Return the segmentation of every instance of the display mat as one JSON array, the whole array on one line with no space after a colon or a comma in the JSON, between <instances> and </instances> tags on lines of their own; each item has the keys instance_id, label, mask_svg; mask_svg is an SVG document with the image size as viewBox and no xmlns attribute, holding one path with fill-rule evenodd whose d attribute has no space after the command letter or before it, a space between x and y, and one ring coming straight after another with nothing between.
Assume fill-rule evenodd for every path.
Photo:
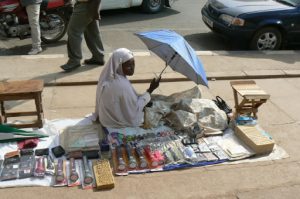
<instances>
[{"instance_id":1,"label":"display mat","mask_svg":"<svg viewBox=\"0 0 300 199\"><path fill-rule=\"evenodd\" d=\"M236 164L249 162L266 161L276 160L286 158L289 156L283 149L277 145L275 145L273 152L267 155L255 157L251 157L251 151L246 152L245 148L236 147L232 147L231 144L236 145L235 138L230 131L221 136L215 136L209 137L204 141L213 143L214 142L219 144L226 148L226 147L234 153L235 152L241 160L216 160L187 163L173 164L161 166L155 168L137 169L132 169L125 172L116 172L115 168L113 172L117 175L124 175L149 172L166 171L183 168L209 165L218 164ZM51 148L60 144L59 141L59 135L66 127L70 126L85 125L89 125L93 123L90 117L87 117L79 119L59 119L48 121L46 119L44 126L40 131L50 136L47 138L42 138L35 149L44 148ZM29 186L51 186L53 182L51 176L47 176L43 178L30 178L20 179L8 181L0 181L0 187L2 188L6 187ZM106 130L111 134L112 132L116 133L127 134L140 133L144 131L143 133L152 132L159 132L165 127L161 127L156 129L145 130L140 128L109 129ZM0 143L0 159L4 159L4 154L11 151L17 150L17 145L15 141L10 143ZM113 162L115 156L113 154ZM163 131L167 130L165 129Z\"/></svg>"}]
</instances>

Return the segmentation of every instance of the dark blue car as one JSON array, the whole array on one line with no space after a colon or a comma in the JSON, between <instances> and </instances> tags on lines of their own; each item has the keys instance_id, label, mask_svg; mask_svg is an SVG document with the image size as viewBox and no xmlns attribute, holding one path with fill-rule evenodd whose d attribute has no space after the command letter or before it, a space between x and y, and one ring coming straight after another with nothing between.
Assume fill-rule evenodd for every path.
<instances>
[{"instance_id":1,"label":"dark blue car","mask_svg":"<svg viewBox=\"0 0 300 199\"><path fill-rule=\"evenodd\" d=\"M300 0L208 0L206 4L202 9L202 18L205 23L212 31L220 33L232 39L237 39L242 41L246 41L250 48L256 50L278 50L286 43L300 44Z\"/></svg>"}]
</instances>

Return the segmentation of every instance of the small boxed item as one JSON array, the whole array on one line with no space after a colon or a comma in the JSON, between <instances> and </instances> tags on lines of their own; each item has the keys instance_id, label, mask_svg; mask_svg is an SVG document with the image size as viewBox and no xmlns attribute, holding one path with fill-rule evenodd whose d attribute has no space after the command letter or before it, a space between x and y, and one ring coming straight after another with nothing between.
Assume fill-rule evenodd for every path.
<instances>
[{"instance_id":1,"label":"small boxed item","mask_svg":"<svg viewBox=\"0 0 300 199\"><path fill-rule=\"evenodd\" d=\"M272 152L273 149L275 144L274 140L273 140L257 125L255 126L251 126L237 125L235 129L235 134L258 155L261 154L266 154Z\"/></svg>"},{"instance_id":2,"label":"small boxed item","mask_svg":"<svg viewBox=\"0 0 300 199\"><path fill-rule=\"evenodd\" d=\"M93 170L95 175L96 185L96 189L110 189L114 188L115 184L114 178L112 174L112 172L109 161L105 159L101 159L103 160L98 160L93 162Z\"/></svg>"}]
</instances>

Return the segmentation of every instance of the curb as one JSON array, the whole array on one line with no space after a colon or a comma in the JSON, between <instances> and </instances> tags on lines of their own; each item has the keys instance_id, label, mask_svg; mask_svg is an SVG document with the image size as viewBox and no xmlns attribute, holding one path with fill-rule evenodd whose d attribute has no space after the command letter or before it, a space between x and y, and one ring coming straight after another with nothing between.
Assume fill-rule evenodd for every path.
<instances>
[{"instance_id":1,"label":"curb","mask_svg":"<svg viewBox=\"0 0 300 199\"><path fill-rule=\"evenodd\" d=\"M209 76L207 77L208 81L228 80L249 79L265 79L292 78L299 78L300 76L300 71L299 69L298 73L289 73L285 71L284 70L284 74L276 75L268 75L264 74L260 75L249 75L229 76L217 76L219 77ZM47 87L64 86L78 86L93 85L97 85L98 81L87 81L75 82L69 81L71 82L51 82L45 83L46 88ZM179 82L192 81L187 78L166 78L161 80L161 82L169 83L170 82ZM147 83L151 82L152 78L148 78L144 79L138 79L130 80L131 83L136 84Z\"/></svg>"},{"instance_id":2,"label":"curb","mask_svg":"<svg viewBox=\"0 0 300 199\"><path fill-rule=\"evenodd\" d=\"M199 56L220 56L241 55L246 55L244 54L253 55L296 55L300 54L300 51L292 50L281 50L279 51L195 51L196 55ZM67 58L67 54L40 54L38 55L0 55L0 57L18 57L26 59L41 59L62 58ZM141 57L146 56L150 56L155 55L153 52L149 51L135 51L133 50L134 57L135 56ZM104 54L107 54L109 57L112 53L113 52L108 52ZM0 48L3 42L0 41Z\"/></svg>"}]
</instances>

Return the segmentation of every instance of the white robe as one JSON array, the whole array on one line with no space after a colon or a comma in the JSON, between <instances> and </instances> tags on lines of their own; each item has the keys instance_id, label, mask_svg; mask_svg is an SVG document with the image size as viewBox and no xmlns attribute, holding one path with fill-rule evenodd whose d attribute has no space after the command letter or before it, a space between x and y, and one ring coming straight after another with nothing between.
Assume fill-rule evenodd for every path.
<instances>
[{"instance_id":1,"label":"white robe","mask_svg":"<svg viewBox=\"0 0 300 199\"><path fill-rule=\"evenodd\" d=\"M97 89L96 104L96 109L94 114L94 118L98 118L101 124L106 127L116 128L131 127L136 127L141 126L144 120L144 114L143 109L147 103L151 100L150 94L146 92L142 95L138 95L127 78L123 74L121 68L122 64L132 58L133 58L132 52L127 49L122 48L115 51L108 61L100 76L98 83Z\"/></svg>"}]
</instances>

